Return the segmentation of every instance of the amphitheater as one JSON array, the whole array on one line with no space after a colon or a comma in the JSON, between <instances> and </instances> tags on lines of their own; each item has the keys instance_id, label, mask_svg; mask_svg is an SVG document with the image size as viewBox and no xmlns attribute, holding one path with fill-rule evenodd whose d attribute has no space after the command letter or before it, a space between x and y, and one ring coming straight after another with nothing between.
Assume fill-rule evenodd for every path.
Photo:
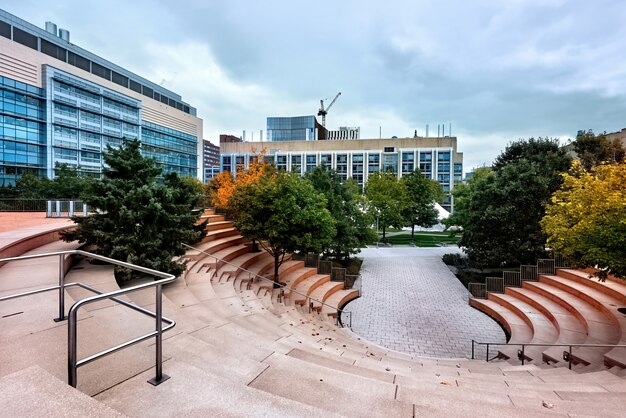
<instances>
[{"instance_id":1,"label":"amphitheater","mask_svg":"<svg viewBox=\"0 0 626 418\"><path fill-rule=\"evenodd\" d=\"M251 246L224 217L207 210L203 216L209 221L206 238L187 254L187 271L179 278L166 277L135 286L136 291L119 290L108 263L90 263L78 244L59 241L57 232L72 225L66 221L30 225L15 223L14 229L0 233L0 259L54 253L48 257L0 261L0 416L132 416L218 416L315 417L514 416L623 416L626 405L626 285L616 279L601 283L588 278L588 273L555 267L546 273L490 281L470 303L497 319L510 334L509 346L494 346L487 355L484 346L476 346L477 359L424 358L396 352L370 343L349 331L349 317L337 310L359 295L358 291L349 289L301 261L287 260L280 268L281 290L271 284L272 258L265 252L251 252Z\"/></svg>"}]
</instances>

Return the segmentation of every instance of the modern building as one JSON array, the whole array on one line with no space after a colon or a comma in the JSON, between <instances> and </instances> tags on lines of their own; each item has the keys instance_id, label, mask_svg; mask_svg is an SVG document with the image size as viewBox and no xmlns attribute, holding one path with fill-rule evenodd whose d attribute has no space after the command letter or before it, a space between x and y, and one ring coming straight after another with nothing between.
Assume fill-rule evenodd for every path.
<instances>
[{"instance_id":1,"label":"modern building","mask_svg":"<svg viewBox=\"0 0 626 418\"><path fill-rule=\"evenodd\" d=\"M71 43L68 32L47 21L46 31L0 9L0 185L11 185L24 173L31 172L43 176L54 177L55 163L65 163L95 176L100 176L103 164L102 154L107 145L119 146L125 138L141 140L143 154L154 158L165 171L202 178L202 120L196 116L196 109L184 102L181 96Z\"/></svg>"},{"instance_id":2,"label":"modern building","mask_svg":"<svg viewBox=\"0 0 626 418\"><path fill-rule=\"evenodd\" d=\"M266 160L276 165L278 169L297 172L302 175L313 170L317 165L323 165L336 170L343 179L352 178L362 187L366 183L369 174L379 171L392 172L400 178L418 169L428 178L437 180L447 194L442 207L452 212L454 204L450 193L455 184L462 183L463 167L463 154L457 151L457 137L430 137L379 139L364 139L344 141L310 141L302 140L271 142L220 143L221 170L235 172L238 166L247 167L250 161L256 153L262 150L266 152Z\"/></svg>"},{"instance_id":3,"label":"modern building","mask_svg":"<svg viewBox=\"0 0 626 418\"><path fill-rule=\"evenodd\" d=\"M319 123L313 115L307 116L285 117L267 117L267 142L297 141L311 141L328 139L328 132L326 128Z\"/></svg>"},{"instance_id":4,"label":"modern building","mask_svg":"<svg viewBox=\"0 0 626 418\"><path fill-rule=\"evenodd\" d=\"M329 140L349 140L360 139L360 127L341 127L337 130L329 130L327 138Z\"/></svg>"},{"instance_id":5,"label":"modern building","mask_svg":"<svg viewBox=\"0 0 626 418\"><path fill-rule=\"evenodd\" d=\"M220 157L220 147L214 144L207 140L203 140L203 181L207 182L214 177L219 173Z\"/></svg>"},{"instance_id":6,"label":"modern building","mask_svg":"<svg viewBox=\"0 0 626 418\"><path fill-rule=\"evenodd\" d=\"M623 147L626 148L626 128L622 128L620 131L609 133L606 134L606 138L610 141L619 140L622 144Z\"/></svg>"}]
</instances>

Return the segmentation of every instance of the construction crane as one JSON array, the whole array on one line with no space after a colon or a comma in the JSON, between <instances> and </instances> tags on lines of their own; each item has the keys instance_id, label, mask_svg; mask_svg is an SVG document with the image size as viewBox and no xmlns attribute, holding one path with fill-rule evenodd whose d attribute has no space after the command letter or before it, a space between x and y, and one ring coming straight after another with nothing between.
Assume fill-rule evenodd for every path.
<instances>
[{"instance_id":1,"label":"construction crane","mask_svg":"<svg viewBox=\"0 0 626 418\"><path fill-rule=\"evenodd\" d=\"M324 99L320 100L320 108L317 115L322 117L322 124L325 128L326 119L326 115L337 99L341 94L339 91L330 104L325 110L324 105Z\"/></svg>"}]
</instances>

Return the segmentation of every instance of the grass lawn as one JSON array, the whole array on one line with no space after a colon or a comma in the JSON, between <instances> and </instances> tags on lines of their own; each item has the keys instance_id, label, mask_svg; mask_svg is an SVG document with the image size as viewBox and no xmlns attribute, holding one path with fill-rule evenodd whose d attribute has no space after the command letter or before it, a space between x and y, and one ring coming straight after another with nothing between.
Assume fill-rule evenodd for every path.
<instances>
[{"instance_id":1,"label":"grass lawn","mask_svg":"<svg viewBox=\"0 0 626 418\"><path fill-rule=\"evenodd\" d=\"M411 238L411 232L386 237L388 242L394 245L410 245L412 241L415 246L422 247L433 247L453 244L457 244L460 239L460 236L451 237L449 233L443 232L416 232L413 241Z\"/></svg>"}]
</instances>

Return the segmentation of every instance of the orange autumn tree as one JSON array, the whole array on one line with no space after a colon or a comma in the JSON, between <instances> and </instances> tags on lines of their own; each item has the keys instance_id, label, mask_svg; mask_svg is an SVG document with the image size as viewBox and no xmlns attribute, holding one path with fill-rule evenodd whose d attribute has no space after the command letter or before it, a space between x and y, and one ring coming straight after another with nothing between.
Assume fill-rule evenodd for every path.
<instances>
[{"instance_id":1,"label":"orange autumn tree","mask_svg":"<svg viewBox=\"0 0 626 418\"><path fill-rule=\"evenodd\" d=\"M231 197L236 189L244 185L252 183L258 180L271 166L262 159L266 153L265 149L253 156L246 170L242 165L238 166L236 178L228 171L222 172L211 181L208 186L208 193L215 208L232 212L233 208L230 202Z\"/></svg>"}]
</instances>

